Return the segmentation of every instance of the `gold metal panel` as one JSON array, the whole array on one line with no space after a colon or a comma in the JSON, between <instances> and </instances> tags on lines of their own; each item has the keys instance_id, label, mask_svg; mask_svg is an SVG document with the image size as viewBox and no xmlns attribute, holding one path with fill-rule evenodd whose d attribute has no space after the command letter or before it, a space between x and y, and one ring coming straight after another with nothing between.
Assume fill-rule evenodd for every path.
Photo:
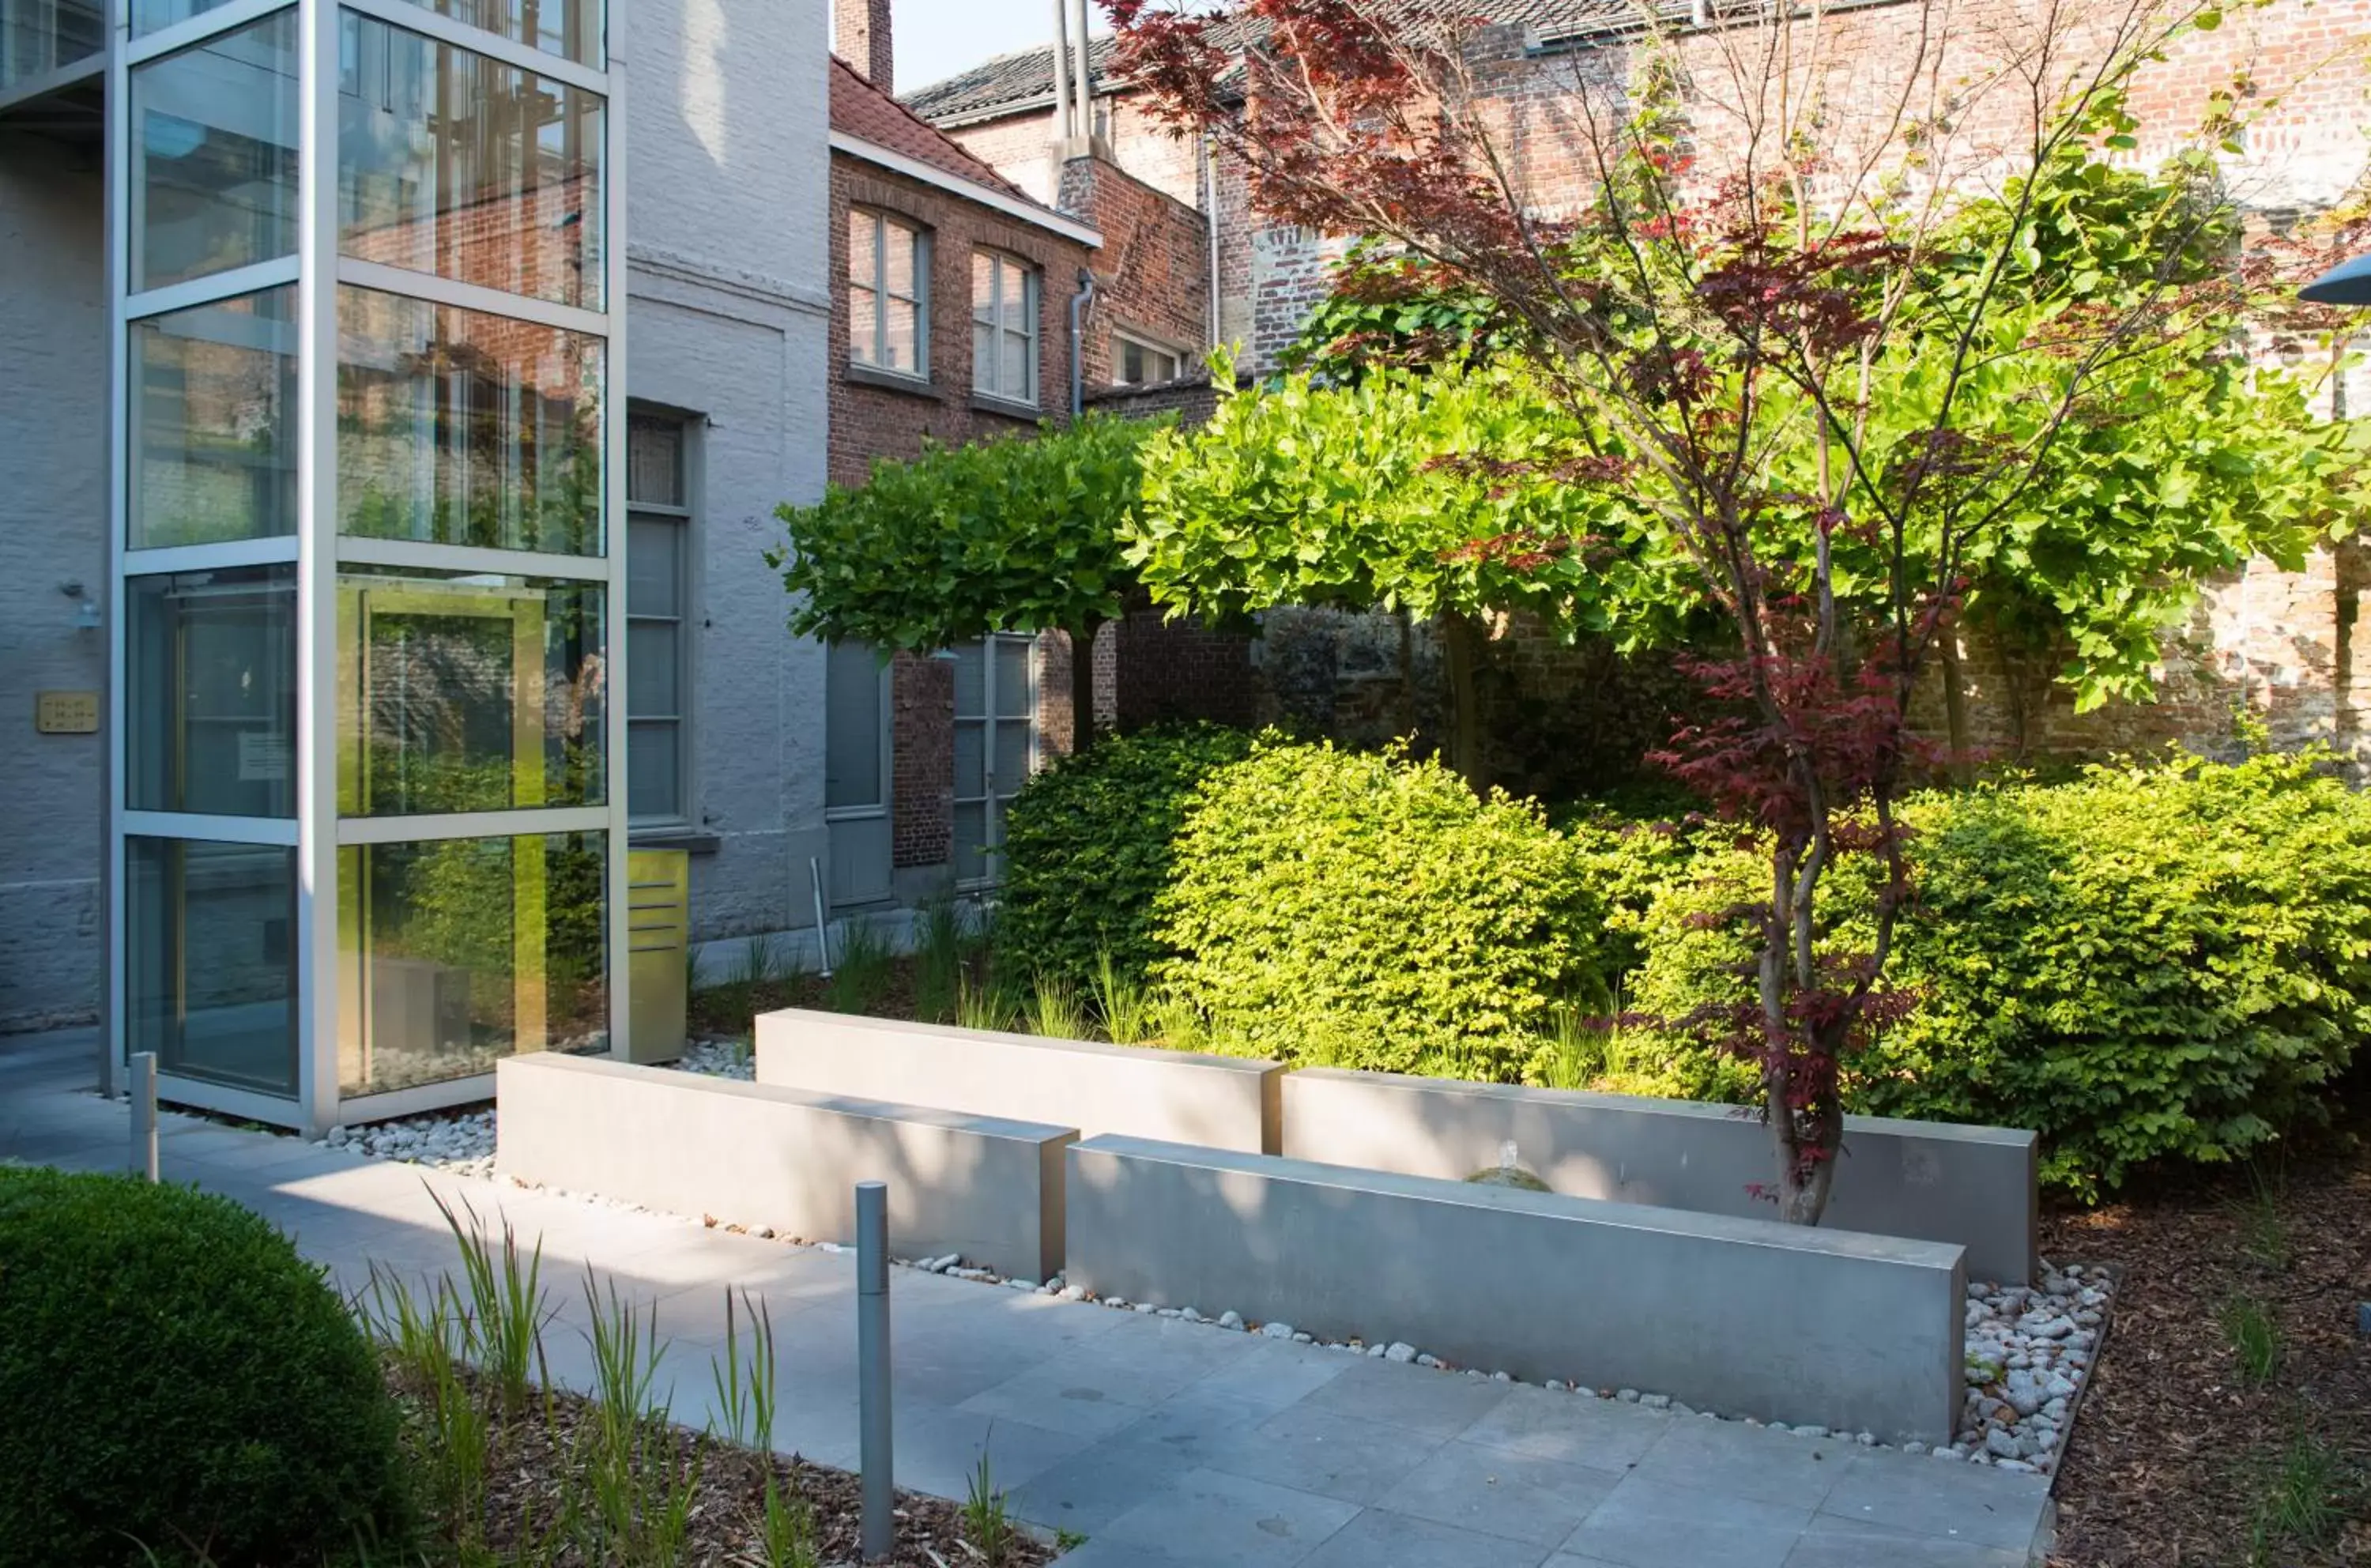
<instances>
[{"instance_id":1,"label":"gold metal panel","mask_svg":"<svg viewBox=\"0 0 2371 1568\"><path fill-rule=\"evenodd\" d=\"M94 733L99 729L99 697L97 691L47 690L37 693L36 712L36 732L71 734Z\"/></svg>"},{"instance_id":2,"label":"gold metal panel","mask_svg":"<svg viewBox=\"0 0 2371 1568\"><path fill-rule=\"evenodd\" d=\"M630 849L627 856L629 891L628 932L629 1036L625 1054L630 1061L647 1064L675 1059L683 1053L688 1027L688 852L678 849Z\"/></svg>"}]
</instances>

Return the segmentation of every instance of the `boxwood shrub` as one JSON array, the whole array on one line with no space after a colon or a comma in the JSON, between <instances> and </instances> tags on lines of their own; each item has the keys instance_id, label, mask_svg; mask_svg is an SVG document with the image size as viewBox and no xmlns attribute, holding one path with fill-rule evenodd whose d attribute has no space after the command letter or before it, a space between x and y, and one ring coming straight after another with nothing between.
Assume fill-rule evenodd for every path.
<instances>
[{"instance_id":1,"label":"boxwood shrub","mask_svg":"<svg viewBox=\"0 0 2371 1568\"><path fill-rule=\"evenodd\" d=\"M1214 771L1248 755L1253 738L1245 732L1208 725L1179 725L1103 739L1031 778L1012 803L1004 829L1005 874L995 927L998 945L1030 978L1060 982L1082 995L1096 983L1101 955L1108 953L1116 974L1140 981L1155 961L1171 953L1154 928L1153 905L1173 874L1177 837L1197 787Z\"/></svg>"},{"instance_id":2,"label":"boxwood shrub","mask_svg":"<svg viewBox=\"0 0 2371 1568\"><path fill-rule=\"evenodd\" d=\"M1602 911L1572 847L1532 805L1497 793L1481 800L1455 775L1436 764L1290 742L1269 734L1244 757L1211 770L1200 784L1174 843L1166 883L1155 901L1157 943L1168 951L1152 968L1162 989L1239 1044L1289 1061L1406 1071L1429 1068L1486 1078L1514 1077L1559 1005L1598 1006L1602 998L1596 940Z\"/></svg>"},{"instance_id":3,"label":"boxwood shrub","mask_svg":"<svg viewBox=\"0 0 2371 1568\"><path fill-rule=\"evenodd\" d=\"M1916 905L1900 928L1890 977L1919 992L1919 1006L1855 1064L1851 1103L1868 1113L2028 1126L2044 1136L2044 1182L2084 1197L2098 1196L2149 1160L2215 1162L2243 1157L2315 1114L2371 1022L2371 802L2321 772L2313 756L2263 755L2232 767L2185 758L2150 767L2095 767L2065 785L2006 784L1910 801ZM1694 858L1633 868L1627 894L1643 935L1644 961L1629 978L1631 1006L1670 1019L1734 985L1746 938L1701 918L1739 902L1764 875L1752 855L1707 836ZM1697 1043L1666 1036L1652 1044L1666 1080L1733 1094L1739 1077ZM1845 861L1833 886L1833 941L1865 948L1872 868Z\"/></svg>"},{"instance_id":4,"label":"boxwood shrub","mask_svg":"<svg viewBox=\"0 0 2371 1568\"><path fill-rule=\"evenodd\" d=\"M17 1568L168 1562L208 1562L216 1568L318 1563L366 1543L399 1545L408 1518L398 1450L398 1417L373 1353L342 1303L287 1239L258 1216L222 1197L119 1177L0 1166L0 1566Z\"/></svg>"}]
</instances>

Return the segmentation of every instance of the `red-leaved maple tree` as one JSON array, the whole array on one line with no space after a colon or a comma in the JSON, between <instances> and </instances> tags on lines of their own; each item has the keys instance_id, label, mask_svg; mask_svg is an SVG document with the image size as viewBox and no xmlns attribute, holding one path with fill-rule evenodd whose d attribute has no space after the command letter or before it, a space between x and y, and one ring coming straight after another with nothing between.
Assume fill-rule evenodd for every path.
<instances>
[{"instance_id":1,"label":"red-leaved maple tree","mask_svg":"<svg viewBox=\"0 0 2371 1568\"><path fill-rule=\"evenodd\" d=\"M1730 1000L1684 1022L1760 1066L1775 1167L1769 1193L1787 1222L1819 1221L1843 1143L1842 1072L1857 1047L1909 1002L1882 977L1910 884L1897 799L1932 767L1909 721L1913 693L1959 606L1968 548L2007 517L2071 421L2111 409L2171 347L2229 329L2242 281L2175 275L2203 221L2175 181L2157 222L2168 269L2116 290L2060 288L2037 261L2033 217L2053 170L2134 144L2126 92L2134 74L2182 31L2219 20L2189 0L2047 0L1977 7L1933 0L1830 17L1818 3L1722 8L1675 32L1653 22L1578 61L1556 101L1495 91L1477 25L1389 0L1243 0L1217 14L1111 0L1119 69L1178 133L1212 136L1266 219L1394 247L1420 280L1483 299L1567 408L1588 457L1538 481L1609 486L1638 525L1632 547L1663 558L1725 624L1727 650L1693 663L1722 717L1681 730L1661 757L1766 852L1766 882L1738 918L1753 933L1757 956ZM1869 940L1848 951L1821 919L1821 889L1845 853L1881 865Z\"/></svg>"}]
</instances>

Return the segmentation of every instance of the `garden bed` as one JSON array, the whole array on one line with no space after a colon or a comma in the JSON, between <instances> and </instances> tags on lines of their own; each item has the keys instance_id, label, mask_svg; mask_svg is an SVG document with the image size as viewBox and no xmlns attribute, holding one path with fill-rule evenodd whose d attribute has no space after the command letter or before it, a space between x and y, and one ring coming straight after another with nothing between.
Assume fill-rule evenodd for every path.
<instances>
[{"instance_id":1,"label":"garden bed","mask_svg":"<svg viewBox=\"0 0 2371 1568\"><path fill-rule=\"evenodd\" d=\"M861 1482L855 1475L791 1457L762 1453L673 1425L650 1429L631 1482L646 1498L665 1498L681 1492L682 1537L633 1561L707 1564L837 1564L861 1562ZM568 1521L596 1515L599 1409L592 1399L572 1393L538 1391L529 1410L504 1427L492 1389L474 1379L469 1389L493 1436L482 1464L482 1493L474 1530L445 1514L436 1520L436 1544L463 1562L487 1568L586 1568L618 1560L595 1529L572 1529ZM894 1568L955 1568L991 1561L974 1543L977 1529L962 1505L908 1492L897 1493ZM405 1451L423 1474L434 1474L449 1457L435 1450L434 1424L399 1370L389 1377L406 1411ZM765 1493L769 1472L780 1496L804 1515L806 1557L769 1551ZM1004 1568L1038 1568L1057 1556L1056 1549L1017 1530L997 1562Z\"/></svg>"}]
</instances>

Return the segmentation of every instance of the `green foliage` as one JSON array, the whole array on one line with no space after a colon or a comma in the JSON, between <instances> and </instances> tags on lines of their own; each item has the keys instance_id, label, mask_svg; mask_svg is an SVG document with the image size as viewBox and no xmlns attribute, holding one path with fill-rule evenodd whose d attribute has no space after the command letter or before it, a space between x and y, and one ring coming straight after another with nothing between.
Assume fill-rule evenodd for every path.
<instances>
[{"instance_id":1,"label":"green foliage","mask_svg":"<svg viewBox=\"0 0 2371 1568\"><path fill-rule=\"evenodd\" d=\"M1483 1078L1515 1078L1560 1003L1601 1000L1594 936L1602 910L1568 846L1534 807L1495 793L1484 800L1441 766L1291 743L1270 734L1246 757L1211 771L1196 797L1156 905L1159 939L1174 955L1154 964L1155 977L1177 1001L1259 1052L1290 1061L1406 1071L1431 1058L1455 1060Z\"/></svg>"},{"instance_id":2,"label":"green foliage","mask_svg":"<svg viewBox=\"0 0 2371 1568\"><path fill-rule=\"evenodd\" d=\"M1105 961L1117 977L1139 981L1155 961L1172 952L1157 937L1151 905L1174 870L1174 844L1197 786L1214 770L1248 754L1252 739L1243 732L1211 726L1167 727L1107 738L1090 749L1060 758L1028 780L1010 808L1005 832L1006 870L995 940L1020 970L1088 992L1102 984Z\"/></svg>"},{"instance_id":3,"label":"green foliage","mask_svg":"<svg viewBox=\"0 0 2371 1568\"><path fill-rule=\"evenodd\" d=\"M1444 278L1416 257L1359 241L1336 262L1332 291L1305 319L1293 343L1278 358L1287 373L1308 372L1322 381L1348 381L1374 366L1464 363L1518 346L1525 336L1487 294L1452 277Z\"/></svg>"},{"instance_id":4,"label":"green foliage","mask_svg":"<svg viewBox=\"0 0 2371 1568\"><path fill-rule=\"evenodd\" d=\"M2214 1163L2245 1157L2321 1108L2319 1092L2342 1072L2371 1021L2371 803L2317 770L2319 758L2266 755L2233 767L2180 758L2158 766L2090 769L2069 785L2005 784L1907 802L1917 903L1898 931L1891 981L1917 992L1918 1005L1849 1067L1852 1108L1879 1114L2033 1127L2044 1136L2043 1180L2087 1198L2116 1186L2139 1164L2166 1159ZM1644 876L1646 960L1633 979L1633 1007L1669 1020L1737 994L1749 940L1720 918L1768 874L1752 847L1709 841L1687 870ZM1832 939L1841 950L1865 944L1871 869L1848 858L1838 869ZM1715 1082L1723 1066L1676 1032L1664 1041L1661 1071L1683 1080Z\"/></svg>"},{"instance_id":5,"label":"green foliage","mask_svg":"<svg viewBox=\"0 0 2371 1568\"><path fill-rule=\"evenodd\" d=\"M409 1507L398 1465L398 1418L368 1343L318 1273L264 1219L222 1197L118 1177L0 1166L0 1565L121 1564L145 1561L188 1562L202 1552L220 1565L302 1563L406 1531Z\"/></svg>"},{"instance_id":6,"label":"green foliage","mask_svg":"<svg viewBox=\"0 0 2371 1568\"><path fill-rule=\"evenodd\" d=\"M1512 362L1426 373L1379 371L1348 386L1326 386L1304 373L1225 397L1204 426L1158 434L1144 451L1143 498L1128 525L1128 558L1156 603L1216 617L1287 605L1402 610L1418 618L1523 609L1566 633L1605 632L1630 647L1668 624L1677 604L1670 559L1610 488L1569 483L1569 470L1596 453L1598 439L1577 426L1527 370Z\"/></svg>"},{"instance_id":7,"label":"green foliage","mask_svg":"<svg viewBox=\"0 0 2371 1568\"><path fill-rule=\"evenodd\" d=\"M796 635L868 643L879 649L924 652L996 632L1081 631L1120 615L1130 581L1117 534L1139 490L1138 449L1156 427L1149 422L1090 417L1063 428L1047 423L1034 439L1008 438L956 448L931 446L912 462L876 461L865 486L852 490L835 486L814 506L779 508L790 542L766 557L795 600L789 625Z\"/></svg>"}]
</instances>

